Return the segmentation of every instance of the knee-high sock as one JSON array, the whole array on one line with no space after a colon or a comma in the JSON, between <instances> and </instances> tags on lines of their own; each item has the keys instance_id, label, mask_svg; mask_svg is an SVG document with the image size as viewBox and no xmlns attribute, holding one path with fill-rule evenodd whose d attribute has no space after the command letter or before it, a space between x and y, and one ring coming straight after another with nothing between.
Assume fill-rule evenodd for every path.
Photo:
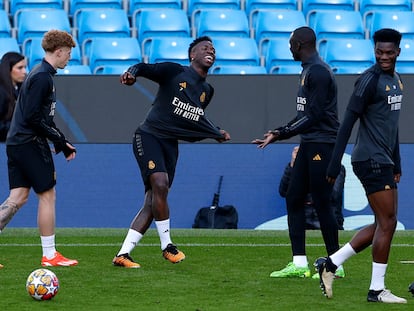
<instances>
[{"instance_id":1,"label":"knee-high sock","mask_svg":"<svg viewBox=\"0 0 414 311\"><path fill-rule=\"evenodd\" d=\"M170 219L166 219L166 220L159 221L155 221L155 225L156 225L160 240L161 244L161 249L164 250L167 246L168 244L172 243L170 235Z\"/></svg>"}]
</instances>

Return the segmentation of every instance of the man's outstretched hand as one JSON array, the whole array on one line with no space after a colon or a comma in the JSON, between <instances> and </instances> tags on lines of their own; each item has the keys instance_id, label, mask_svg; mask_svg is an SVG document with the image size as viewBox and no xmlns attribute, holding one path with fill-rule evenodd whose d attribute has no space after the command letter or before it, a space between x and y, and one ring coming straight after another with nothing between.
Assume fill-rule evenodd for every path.
<instances>
[{"instance_id":1,"label":"man's outstretched hand","mask_svg":"<svg viewBox=\"0 0 414 311\"><path fill-rule=\"evenodd\" d=\"M277 140L279 136L279 131L275 130L277 131L268 131L268 132L264 134L264 138L262 139L255 139L251 142L254 144L258 144L258 148L264 148L269 144Z\"/></svg>"}]
</instances>

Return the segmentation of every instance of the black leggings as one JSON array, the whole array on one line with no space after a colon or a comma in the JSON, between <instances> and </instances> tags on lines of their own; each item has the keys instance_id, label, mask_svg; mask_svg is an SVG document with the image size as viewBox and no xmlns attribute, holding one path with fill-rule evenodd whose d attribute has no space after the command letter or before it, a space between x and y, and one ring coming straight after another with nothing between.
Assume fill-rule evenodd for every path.
<instances>
[{"instance_id":1,"label":"black leggings","mask_svg":"<svg viewBox=\"0 0 414 311\"><path fill-rule=\"evenodd\" d=\"M338 234L338 228L332 208L330 206L330 199L332 191L332 185L327 182L326 177L327 167L331 158L334 144L322 143L301 143L292 172L291 178L286 197L288 221L289 233L293 255L305 255L306 225L304 203L307 193L311 194L319 220L322 234L328 255L332 254L339 249Z\"/></svg>"}]
</instances>

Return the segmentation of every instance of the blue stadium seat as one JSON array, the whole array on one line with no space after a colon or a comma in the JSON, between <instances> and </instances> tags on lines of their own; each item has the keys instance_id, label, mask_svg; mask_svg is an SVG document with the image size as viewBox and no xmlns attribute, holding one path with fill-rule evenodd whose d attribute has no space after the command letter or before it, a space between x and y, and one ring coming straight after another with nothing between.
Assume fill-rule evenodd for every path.
<instances>
[{"instance_id":1,"label":"blue stadium seat","mask_svg":"<svg viewBox=\"0 0 414 311\"><path fill-rule=\"evenodd\" d=\"M57 74L60 75L91 75L92 73L89 66L85 65L68 65L63 69L57 69Z\"/></svg>"},{"instance_id":2,"label":"blue stadium seat","mask_svg":"<svg viewBox=\"0 0 414 311\"><path fill-rule=\"evenodd\" d=\"M80 44L77 42L76 38L74 38L76 45L73 49L72 47L71 57L68 63L68 65L81 65L83 64L82 57L82 53Z\"/></svg>"},{"instance_id":3,"label":"blue stadium seat","mask_svg":"<svg viewBox=\"0 0 414 311\"><path fill-rule=\"evenodd\" d=\"M236 10L241 9L241 0L188 0L187 9L188 15L192 20L194 15L196 15L201 11L211 9L234 9Z\"/></svg>"},{"instance_id":4,"label":"blue stadium seat","mask_svg":"<svg viewBox=\"0 0 414 311\"><path fill-rule=\"evenodd\" d=\"M10 0L10 12L11 16L15 16L14 15L18 10L27 9L64 9L64 4L63 0Z\"/></svg>"},{"instance_id":5,"label":"blue stadium seat","mask_svg":"<svg viewBox=\"0 0 414 311\"><path fill-rule=\"evenodd\" d=\"M369 27L366 27L368 33L367 38L372 38L373 34L378 30L382 28L392 28L397 30L402 33L404 38L409 38L414 39L414 11L377 11L373 12Z\"/></svg>"},{"instance_id":6,"label":"blue stadium seat","mask_svg":"<svg viewBox=\"0 0 414 311\"><path fill-rule=\"evenodd\" d=\"M259 51L263 56L266 52L266 46L268 41L272 38L289 38L293 30L299 27L303 26L307 26L305 18L301 11L287 10L274 10L270 11L259 11L257 18L256 24L254 26L254 36L257 43L259 47Z\"/></svg>"},{"instance_id":7,"label":"blue stadium seat","mask_svg":"<svg viewBox=\"0 0 414 311\"><path fill-rule=\"evenodd\" d=\"M336 37L343 38L345 37L363 39L365 38L365 30L361 16L358 11L330 10L321 10L319 11L314 11L311 13L308 25L315 30L317 40Z\"/></svg>"},{"instance_id":8,"label":"blue stadium seat","mask_svg":"<svg viewBox=\"0 0 414 311\"><path fill-rule=\"evenodd\" d=\"M142 61L142 57L140 48L136 38L100 37L92 39L90 44L89 53L83 56L87 56L89 66L94 73L95 68L99 66L112 65L123 65L127 66L132 63L138 63Z\"/></svg>"},{"instance_id":9,"label":"blue stadium seat","mask_svg":"<svg viewBox=\"0 0 414 311\"><path fill-rule=\"evenodd\" d=\"M284 70L292 69L292 73L298 73L297 69L301 62L294 61L293 57L291 53L290 48L289 38L273 38L269 40L267 49L266 54L263 55L264 59L265 66L269 74L277 73L278 71L283 70L280 68L285 68Z\"/></svg>"},{"instance_id":10,"label":"blue stadium seat","mask_svg":"<svg viewBox=\"0 0 414 311\"><path fill-rule=\"evenodd\" d=\"M372 41L368 39L349 39L345 38L343 39L328 39L323 45L319 45L319 51L321 56L325 61L336 73L359 73L371 66L375 63L374 48Z\"/></svg>"},{"instance_id":11,"label":"blue stadium seat","mask_svg":"<svg viewBox=\"0 0 414 311\"><path fill-rule=\"evenodd\" d=\"M74 17L74 21L75 29L77 29L77 41L83 46L86 39L98 37L130 37L131 33L130 26L127 14L124 10L120 9L103 8L101 9L81 9Z\"/></svg>"},{"instance_id":12,"label":"blue stadium seat","mask_svg":"<svg viewBox=\"0 0 414 311\"><path fill-rule=\"evenodd\" d=\"M252 25L256 24L257 13L262 10L299 10L298 6L300 1L294 0L245 0L245 12L249 19L249 24Z\"/></svg>"},{"instance_id":13,"label":"blue stadium seat","mask_svg":"<svg viewBox=\"0 0 414 311\"><path fill-rule=\"evenodd\" d=\"M17 39L19 44L22 44L25 39L33 37L42 37L45 32L51 29L56 29L64 31L71 32L71 28L67 12L62 9L40 9L36 10L22 10L18 11L14 17L14 24L17 29Z\"/></svg>"},{"instance_id":14,"label":"blue stadium seat","mask_svg":"<svg viewBox=\"0 0 414 311\"><path fill-rule=\"evenodd\" d=\"M94 73L94 74L99 75L119 75L126 71L130 66L136 64L132 62L130 64L118 65L102 65L95 68Z\"/></svg>"},{"instance_id":15,"label":"blue stadium seat","mask_svg":"<svg viewBox=\"0 0 414 311\"><path fill-rule=\"evenodd\" d=\"M411 11L412 9L412 1L410 0L358 0L359 4L359 10L362 16L368 12L379 11L379 10L392 11Z\"/></svg>"},{"instance_id":16,"label":"blue stadium seat","mask_svg":"<svg viewBox=\"0 0 414 311\"><path fill-rule=\"evenodd\" d=\"M129 6L128 11L129 16L133 16L134 12L138 10L147 9L157 9L162 8L179 9L183 9L183 4L181 0L129 0Z\"/></svg>"},{"instance_id":17,"label":"blue stadium seat","mask_svg":"<svg viewBox=\"0 0 414 311\"><path fill-rule=\"evenodd\" d=\"M122 0L66 0L69 1L69 14L70 16L74 16L78 10L87 9L107 8L118 9L123 9L123 4Z\"/></svg>"},{"instance_id":18,"label":"blue stadium seat","mask_svg":"<svg viewBox=\"0 0 414 311\"><path fill-rule=\"evenodd\" d=\"M270 74L274 74L293 75L300 75L303 69L299 62L296 64L290 64L292 65L286 64L282 64L279 66L274 66L271 71Z\"/></svg>"},{"instance_id":19,"label":"blue stadium seat","mask_svg":"<svg viewBox=\"0 0 414 311\"><path fill-rule=\"evenodd\" d=\"M32 38L28 38L23 42L22 47L22 53L26 56L27 60L27 66L29 70L33 69L34 66L41 62L42 58L46 55L41 45L42 39L42 37L34 37Z\"/></svg>"},{"instance_id":20,"label":"blue stadium seat","mask_svg":"<svg viewBox=\"0 0 414 311\"><path fill-rule=\"evenodd\" d=\"M396 67L398 72L404 74L414 74L414 39L404 39L403 37L400 44L401 52L397 60L397 62Z\"/></svg>"},{"instance_id":21,"label":"blue stadium seat","mask_svg":"<svg viewBox=\"0 0 414 311\"><path fill-rule=\"evenodd\" d=\"M7 12L4 10L0 10L0 38L5 37L5 38L10 37L12 36L11 29L11 25L8 16Z\"/></svg>"},{"instance_id":22,"label":"blue stadium seat","mask_svg":"<svg viewBox=\"0 0 414 311\"><path fill-rule=\"evenodd\" d=\"M0 37L0 58L6 53L12 51L16 52L21 53L21 51L16 39L11 37L9 38L4 37Z\"/></svg>"},{"instance_id":23,"label":"blue stadium seat","mask_svg":"<svg viewBox=\"0 0 414 311\"><path fill-rule=\"evenodd\" d=\"M143 55L144 62L148 63L167 62L165 61L174 62L184 65L189 65L189 61L188 52L189 46L193 39L192 37L157 37L151 38L148 42L148 53Z\"/></svg>"},{"instance_id":24,"label":"blue stadium seat","mask_svg":"<svg viewBox=\"0 0 414 311\"><path fill-rule=\"evenodd\" d=\"M304 15L306 18L307 22L309 21L308 16L309 13L317 11L328 10L341 10L352 11L356 10L355 3L358 3L354 0L302 0L302 11Z\"/></svg>"},{"instance_id":25,"label":"blue stadium seat","mask_svg":"<svg viewBox=\"0 0 414 311\"><path fill-rule=\"evenodd\" d=\"M343 66L339 67L333 67L332 70L335 74L360 74L370 67L371 66L364 65L360 65L356 64L356 65Z\"/></svg>"},{"instance_id":26,"label":"blue stadium seat","mask_svg":"<svg viewBox=\"0 0 414 311\"><path fill-rule=\"evenodd\" d=\"M210 71L211 74L219 74L248 75L267 74L266 68L260 65L252 66L246 65L248 66L240 65L228 65L226 66L214 66Z\"/></svg>"},{"instance_id":27,"label":"blue stadium seat","mask_svg":"<svg viewBox=\"0 0 414 311\"><path fill-rule=\"evenodd\" d=\"M212 38L216 53L215 66L230 65L253 65L255 66L260 65L260 59L257 46L255 41L251 38L244 38L236 37L232 38L228 37L218 37Z\"/></svg>"},{"instance_id":28,"label":"blue stadium seat","mask_svg":"<svg viewBox=\"0 0 414 311\"><path fill-rule=\"evenodd\" d=\"M193 28L193 37L207 36L214 37L222 36L231 37L250 37L250 30L247 16L244 11L240 10L222 9L213 9L209 10L202 10L197 19L198 20Z\"/></svg>"},{"instance_id":29,"label":"blue stadium seat","mask_svg":"<svg viewBox=\"0 0 414 311\"><path fill-rule=\"evenodd\" d=\"M137 37L142 46L142 51L147 51L146 42L146 38L167 36L184 37L189 37L191 36L189 20L185 11L176 9L166 9L162 8L157 10L148 9L142 10L138 10L134 15L132 19L133 27L134 29L138 29Z\"/></svg>"}]
</instances>

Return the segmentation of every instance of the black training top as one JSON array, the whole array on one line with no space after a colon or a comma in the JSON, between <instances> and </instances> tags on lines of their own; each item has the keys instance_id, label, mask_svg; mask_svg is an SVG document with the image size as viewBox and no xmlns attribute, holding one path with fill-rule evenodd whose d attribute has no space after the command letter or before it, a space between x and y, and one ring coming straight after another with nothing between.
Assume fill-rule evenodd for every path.
<instances>
[{"instance_id":1,"label":"black training top","mask_svg":"<svg viewBox=\"0 0 414 311\"><path fill-rule=\"evenodd\" d=\"M22 85L8 134L6 144L9 145L17 145L26 143L38 137L48 139L54 143L61 143L65 141L64 135L57 129L53 119L55 112L56 100L55 87L53 81L53 75L57 72L50 64L43 59L41 63L32 69Z\"/></svg>"},{"instance_id":2,"label":"black training top","mask_svg":"<svg viewBox=\"0 0 414 311\"><path fill-rule=\"evenodd\" d=\"M284 127L277 128L280 132L279 140L287 139L300 133L302 142L311 142L334 143L339 125L337 109L337 87L334 75L328 65L322 61L316 52L311 58L302 63L303 70L300 77L298 93L297 92L296 103L297 116Z\"/></svg>"},{"instance_id":3,"label":"black training top","mask_svg":"<svg viewBox=\"0 0 414 311\"><path fill-rule=\"evenodd\" d=\"M349 138L354 124L358 118L360 122L357 138L352 155L351 161L354 162L372 159L379 163L394 166L394 173L401 173L398 130L398 124L403 95L403 85L397 73L389 74L385 72L376 64L363 73L358 79L355 84L354 90L346 110L345 115L338 134L338 138L330 165L328 169L328 176L333 176L338 172L338 167Z\"/></svg>"},{"instance_id":4,"label":"black training top","mask_svg":"<svg viewBox=\"0 0 414 311\"><path fill-rule=\"evenodd\" d=\"M175 63L166 62L162 63L150 64L140 63L130 67L127 71L136 77L144 77L153 81L159 84L159 88L153 104L144 121L138 128L161 138L178 139L192 142L207 138L222 139L223 137L219 130L206 116L204 110L210 102L214 93L213 87L191 67L179 65Z\"/></svg>"}]
</instances>

